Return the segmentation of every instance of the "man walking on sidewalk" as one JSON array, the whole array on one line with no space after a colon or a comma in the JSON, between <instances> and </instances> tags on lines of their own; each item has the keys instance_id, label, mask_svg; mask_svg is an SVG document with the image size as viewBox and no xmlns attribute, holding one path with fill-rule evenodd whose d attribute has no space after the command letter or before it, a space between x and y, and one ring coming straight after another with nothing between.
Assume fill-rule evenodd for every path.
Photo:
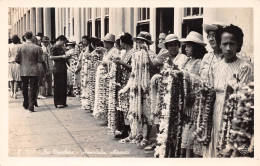
<instances>
[{"instance_id":1,"label":"man walking on sidewalk","mask_svg":"<svg viewBox=\"0 0 260 166\"><path fill-rule=\"evenodd\" d=\"M23 106L25 109L29 109L30 112L34 112L34 105L36 102L36 97L38 82L38 70L37 63L41 63L43 62L42 55L43 51L42 51L41 47L38 46L32 43L32 40L31 42L33 36L32 32L29 31L25 33L25 36L26 42L18 49L15 61L16 63L20 64L20 72L21 78L23 85L23 92L24 99ZM28 95L28 84L30 87L29 92L29 96ZM29 100L28 101L28 96L29 98Z\"/></svg>"}]
</instances>

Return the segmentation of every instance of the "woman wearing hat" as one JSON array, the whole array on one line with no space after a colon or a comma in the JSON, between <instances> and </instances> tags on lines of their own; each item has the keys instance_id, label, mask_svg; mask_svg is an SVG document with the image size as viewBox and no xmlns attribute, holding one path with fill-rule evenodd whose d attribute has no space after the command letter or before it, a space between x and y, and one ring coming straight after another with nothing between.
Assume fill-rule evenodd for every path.
<instances>
[{"instance_id":1,"label":"woman wearing hat","mask_svg":"<svg viewBox=\"0 0 260 166\"><path fill-rule=\"evenodd\" d=\"M222 113L225 100L225 95L224 91L225 91L228 85L234 87L238 84L247 84L252 81L253 70L253 66L249 61L241 59L237 57L237 53L239 53L243 44L243 39L244 35L242 29L237 26L231 24L222 29L216 37L216 41L220 48L223 54L222 60L215 64L212 68L212 81L211 83L216 91L216 98L214 106L213 115L212 131L211 136L211 140L209 145L203 156L206 157L218 157L218 153L217 149L220 136L219 134L221 129Z\"/></svg>"},{"instance_id":2,"label":"woman wearing hat","mask_svg":"<svg viewBox=\"0 0 260 166\"><path fill-rule=\"evenodd\" d=\"M56 39L56 42L54 46L51 49L50 59L54 61L55 62L53 67L54 85L54 103L55 107L63 108L67 106L66 102L67 96L67 68L66 63L68 58L70 58L70 55L66 55L64 50L63 47L67 39L65 36L61 35Z\"/></svg>"},{"instance_id":3,"label":"woman wearing hat","mask_svg":"<svg viewBox=\"0 0 260 166\"><path fill-rule=\"evenodd\" d=\"M203 57L207 52L205 47L206 45L203 40L203 36L200 34L194 31L191 31L185 39L180 39L180 42L185 43L186 47L185 48L186 55L188 58L181 68L183 70L187 71L192 74L199 75L199 72L201 61Z\"/></svg>"},{"instance_id":4,"label":"woman wearing hat","mask_svg":"<svg viewBox=\"0 0 260 166\"><path fill-rule=\"evenodd\" d=\"M150 117L151 112L150 107L150 105L149 86L147 88L143 86L139 92L141 95L142 104L141 105L142 109L142 113L140 118L141 122L140 126L137 126L138 129L135 131L140 131L140 134L136 136L140 136L136 139L141 140L137 145L138 148L145 148L149 143L149 139L152 127L152 120ZM151 34L147 32L143 31L141 31L138 35L137 37L133 38L133 41L137 42L136 43L137 49L138 51L132 56L133 60L145 51L146 52L148 56L147 56L149 61L153 61L156 57L155 53L149 49L149 46L153 44L154 43L151 39ZM144 66L144 70L141 75L147 78L147 74L149 74L149 78L150 78L155 74L155 70L152 69L154 68L145 69L145 67ZM137 70L139 69L134 69L132 65L132 73L140 72L138 71L133 71L133 70ZM132 61L132 64L136 64L137 63ZM133 74L131 78L135 79ZM147 69L148 71L149 69L148 73L145 73ZM150 82L150 80L149 79L148 86ZM133 119L134 115L132 118Z\"/></svg>"},{"instance_id":5,"label":"woman wearing hat","mask_svg":"<svg viewBox=\"0 0 260 166\"><path fill-rule=\"evenodd\" d=\"M200 75L203 81L209 84L210 72L212 70L210 70L213 65L218 62L223 58L223 55L220 49L218 44L216 42L216 35L218 35L219 31L219 29L225 26L223 23L217 23L217 22L210 25L211 24L203 24L203 28L204 30L207 34L207 38L212 49L212 51L211 51L204 56L201 62L200 71Z\"/></svg>"},{"instance_id":6,"label":"woman wearing hat","mask_svg":"<svg viewBox=\"0 0 260 166\"><path fill-rule=\"evenodd\" d=\"M160 55L151 62L150 63L151 67L156 68L159 66L160 67L160 71L162 71L165 63L166 63L176 69L178 69L178 67L182 66L185 61L186 63L187 57L183 54L179 53L180 45L180 43L177 36L175 34L171 34L167 35L164 41L165 42L160 43L159 46L166 49L168 51ZM154 125L156 125L157 134L159 131L159 117L152 115L151 117ZM146 147L145 150L154 150L156 146L156 143L155 143Z\"/></svg>"},{"instance_id":7,"label":"woman wearing hat","mask_svg":"<svg viewBox=\"0 0 260 166\"><path fill-rule=\"evenodd\" d=\"M107 52L104 54L103 61L109 61L114 59L114 57L118 57L119 55L119 51L115 46L114 48L115 40L115 35L111 34L112 33L107 33L105 37L103 38L104 44L104 48L107 49Z\"/></svg>"},{"instance_id":8,"label":"woman wearing hat","mask_svg":"<svg viewBox=\"0 0 260 166\"><path fill-rule=\"evenodd\" d=\"M170 65L175 65L175 67L179 68L188 60L187 56L184 55L179 52L180 46L180 42L178 38L175 34L169 34L165 39L165 41L164 42L159 44L159 46L166 49L167 51L162 54L157 56L151 63L152 68L157 68L158 66L160 67L160 71L163 69L164 63L168 63Z\"/></svg>"},{"instance_id":9,"label":"woman wearing hat","mask_svg":"<svg viewBox=\"0 0 260 166\"><path fill-rule=\"evenodd\" d=\"M180 39L180 41L186 44L185 51L186 51L186 55L188 58L185 63L181 66L181 70L187 71L189 73L195 75L199 75L199 71L201 62L201 60L205 54L207 52L205 47L206 45L203 41L203 36L197 32L191 31L185 39ZM194 139L192 136L194 125L188 120L187 119L184 123L183 127L182 136L182 141L181 145L182 151L181 153L188 158L193 156L193 147ZM186 107L186 109L192 109L187 107Z\"/></svg>"}]
</instances>

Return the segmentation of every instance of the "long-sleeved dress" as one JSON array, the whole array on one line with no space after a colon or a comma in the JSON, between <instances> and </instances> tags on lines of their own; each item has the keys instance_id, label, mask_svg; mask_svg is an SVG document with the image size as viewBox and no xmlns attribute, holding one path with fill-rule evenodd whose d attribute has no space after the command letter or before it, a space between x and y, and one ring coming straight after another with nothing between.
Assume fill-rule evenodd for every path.
<instances>
[{"instance_id":1,"label":"long-sleeved dress","mask_svg":"<svg viewBox=\"0 0 260 166\"><path fill-rule=\"evenodd\" d=\"M53 72L54 78L54 105L66 105L67 93L67 68L66 64L67 60L63 59L56 59L58 60L54 60ZM63 46L55 45L51 48L51 54L52 56L56 56L65 55L65 50L61 47Z\"/></svg>"},{"instance_id":2,"label":"long-sleeved dress","mask_svg":"<svg viewBox=\"0 0 260 166\"><path fill-rule=\"evenodd\" d=\"M229 63L225 62L225 59L223 59L218 63L215 64L212 68L212 74L211 81L213 86L216 91L216 98L214 106L213 115L213 124L211 136L211 140L209 145L204 152L203 156L206 157L217 157L218 155L217 147L219 138L219 134L222 116L222 113L225 100L224 101L225 96L224 91L230 80L234 79L234 74L239 81L240 79L240 83L245 83L246 84L250 82L252 78L252 64L249 62L238 58L238 59L233 62Z\"/></svg>"}]
</instances>

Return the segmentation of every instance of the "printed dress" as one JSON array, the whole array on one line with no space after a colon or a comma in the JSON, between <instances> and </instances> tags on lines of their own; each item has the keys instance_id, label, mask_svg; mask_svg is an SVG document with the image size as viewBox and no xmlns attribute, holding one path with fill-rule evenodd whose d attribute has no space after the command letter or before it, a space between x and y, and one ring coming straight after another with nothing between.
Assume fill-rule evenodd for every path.
<instances>
[{"instance_id":1,"label":"printed dress","mask_svg":"<svg viewBox=\"0 0 260 166\"><path fill-rule=\"evenodd\" d=\"M218 62L222 59L223 55L222 55L218 57L215 54L214 56L214 52L210 52L206 54L205 54L201 62L200 69L200 76L204 82L209 83L210 83L211 69L214 64Z\"/></svg>"},{"instance_id":2,"label":"printed dress","mask_svg":"<svg viewBox=\"0 0 260 166\"><path fill-rule=\"evenodd\" d=\"M221 122L225 96L224 95L224 91L229 81L234 79L234 75L239 79L241 84L245 83L246 84L250 82L252 78L252 64L249 62L238 58L238 59L233 62L229 63L226 63L224 57L219 63L215 64L212 68L212 76L211 80L215 90L216 90L216 98L214 106L213 119L213 124L211 136L211 140L209 145L205 151L203 155L203 157L217 157L218 155L217 147L219 138L219 134Z\"/></svg>"},{"instance_id":3,"label":"printed dress","mask_svg":"<svg viewBox=\"0 0 260 166\"><path fill-rule=\"evenodd\" d=\"M15 44L11 43L13 44L9 44L9 48L8 61L8 81L21 81L20 74L20 65L14 62L15 58L15 57L20 44Z\"/></svg>"}]
</instances>

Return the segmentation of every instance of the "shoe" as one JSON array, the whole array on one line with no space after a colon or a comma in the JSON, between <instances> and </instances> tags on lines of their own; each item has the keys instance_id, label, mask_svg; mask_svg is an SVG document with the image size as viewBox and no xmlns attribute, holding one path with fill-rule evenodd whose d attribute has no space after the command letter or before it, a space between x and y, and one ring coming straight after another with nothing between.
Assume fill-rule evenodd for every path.
<instances>
[{"instance_id":1,"label":"shoe","mask_svg":"<svg viewBox=\"0 0 260 166\"><path fill-rule=\"evenodd\" d=\"M147 146L149 145L149 141L145 139L144 139L139 143L137 145L138 150L139 149L143 149Z\"/></svg>"},{"instance_id":2,"label":"shoe","mask_svg":"<svg viewBox=\"0 0 260 166\"><path fill-rule=\"evenodd\" d=\"M36 107L38 107L38 103L37 102L33 105Z\"/></svg>"},{"instance_id":3,"label":"shoe","mask_svg":"<svg viewBox=\"0 0 260 166\"><path fill-rule=\"evenodd\" d=\"M28 110L28 107L23 106L24 108L24 109Z\"/></svg>"},{"instance_id":4,"label":"shoe","mask_svg":"<svg viewBox=\"0 0 260 166\"><path fill-rule=\"evenodd\" d=\"M57 108L57 105L55 105L55 108Z\"/></svg>"},{"instance_id":5,"label":"shoe","mask_svg":"<svg viewBox=\"0 0 260 166\"><path fill-rule=\"evenodd\" d=\"M33 110L29 110L31 113L36 111Z\"/></svg>"},{"instance_id":6,"label":"shoe","mask_svg":"<svg viewBox=\"0 0 260 166\"><path fill-rule=\"evenodd\" d=\"M62 106L67 107L69 106L66 104Z\"/></svg>"},{"instance_id":7,"label":"shoe","mask_svg":"<svg viewBox=\"0 0 260 166\"><path fill-rule=\"evenodd\" d=\"M17 95L15 93L13 96L14 99L17 99Z\"/></svg>"},{"instance_id":8,"label":"shoe","mask_svg":"<svg viewBox=\"0 0 260 166\"><path fill-rule=\"evenodd\" d=\"M38 99L45 99L47 98L41 95L40 96L39 94Z\"/></svg>"},{"instance_id":9,"label":"shoe","mask_svg":"<svg viewBox=\"0 0 260 166\"><path fill-rule=\"evenodd\" d=\"M145 151L151 151L155 149L156 147L156 143L154 143L144 148Z\"/></svg>"}]
</instances>

